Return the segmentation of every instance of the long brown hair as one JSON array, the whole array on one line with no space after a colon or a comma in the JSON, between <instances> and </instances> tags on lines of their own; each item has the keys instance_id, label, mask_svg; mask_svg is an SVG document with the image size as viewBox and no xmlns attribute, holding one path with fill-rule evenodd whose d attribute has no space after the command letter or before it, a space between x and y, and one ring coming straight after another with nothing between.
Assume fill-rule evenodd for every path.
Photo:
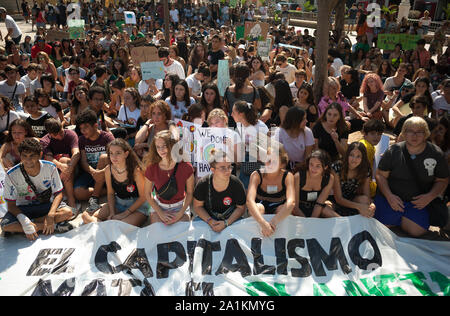
<instances>
[{"instance_id":1,"label":"long brown hair","mask_svg":"<svg viewBox=\"0 0 450 316\"><path fill-rule=\"evenodd\" d=\"M175 145L177 141L173 136L169 130L164 130L159 132L154 136L150 146L149 151L145 156L143 160L145 166L148 166L152 164L156 164L162 161L162 159L159 155L156 148L156 140L158 139L162 139L165 143L168 149L169 155L169 159L172 160L171 153L172 149Z\"/></svg>"},{"instance_id":2,"label":"long brown hair","mask_svg":"<svg viewBox=\"0 0 450 316\"><path fill-rule=\"evenodd\" d=\"M13 140L12 132L12 128L15 126L20 126L25 129L26 134L25 138L32 137L36 137L36 136L29 123L27 122L23 119L17 119L10 123L8 130L9 131L5 139L5 143L12 142Z\"/></svg>"},{"instance_id":3,"label":"long brown hair","mask_svg":"<svg viewBox=\"0 0 450 316\"><path fill-rule=\"evenodd\" d=\"M361 162L356 170L356 177L359 186L364 183L364 182L372 172L371 171L372 169L369 162L366 148L364 144L360 142L354 142L349 145L345 155L343 162L342 170L339 178L343 181L348 181L349 161L349 157L351 152L356 149L361 152L362 158Z\"/></svg>"},{"instance_id":4,"label":"long brown hair","mask_svg":"<svg viewBox=\"0 0 450 316\"><path fill-rule=\"evenodd\" d=\"M134 179L134 172L137 167L142 171L144 170L143 166L140 160L137 155L126 140L120 138L116 138L107 145L107 154L110 166L112 163L110 157L110 150L111 146L116 146L121 148L125 152L129 153L126 159L127 179L127 183L129 184L133 183Z\"/></svg>"}]
</instances>

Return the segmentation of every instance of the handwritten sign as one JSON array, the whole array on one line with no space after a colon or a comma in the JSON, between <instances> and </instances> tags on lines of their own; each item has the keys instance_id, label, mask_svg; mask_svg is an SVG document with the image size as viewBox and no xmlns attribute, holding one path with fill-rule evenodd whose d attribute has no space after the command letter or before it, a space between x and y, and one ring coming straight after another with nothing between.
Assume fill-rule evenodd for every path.
<instances>
[{"instance_id":1,"label":"handwritten sign","mask_svg":"<svg viewBox=\"0 0 450 316\"><path fill-rule=\"evenodd\" d=\"M266 41L258 41L258 48L257 46L258 55L263 59L268 60L270 51L272 46L272 40L271 38L267 38Z\"/></svg>"},{"instance_id":2,"label":"handwritten sign","mask_svg":"<svg viewBox=\"0 0 450 316\"><path fill-rule=\"evenodd\" d=\"M84 20L68 20L69 32L69 38L72 39L84 39L85 37L85 32L84 28L85 22Z\"/></svg>"},{"instance_id":3,"label":"handwritten sign","mask_svg":"<svg viewBox=\"0 0 450 316\"><path fill-rule=\"evenodd\" d=\"M136 17L135 12L131 11L124 11L125 23L128 24L137 24L136 19Z\"/></svg>"},{"instance_id":4,"label":"handwritten sign","mask_svg":"<svg viewBox=\"0 0 450 316\"><path fill-rule=\"evenodd\" d=\"M378 34L378 40L377 45L380 49L387 50L394 50L397 43L401 44L403 50L414 50L416 47L416 42L423 37L421 35L401 34Z\"/></svg>"},{"instance_id":5,"label":"handwritten sign","mask_svg":"<svg viewBox=\"0 0 450 316\"><path fill-rule=\"evenodd\" d=\"M154 79L164 79L165 77L164 65L162 61L155 61L151 62L143 62L139 65L141 65L141 69L142 75L143 80Z\"/></svg>"},{"instance_id":6,"label":"handwritten sign","mask_svg":"<svg viewBox=\"0 0 450 316\"><path fill-rule=\"evenodd\" d=\"M156 47L145 46L143 47L136 47L132 48L130 55L132 60L135 65L138 65L143 62L159 61L158 52Z\"/></svg>"},{"instance_id":7,"label":"handwritten sign","mask_svg":"<svg viewBox=\"0 0 450 316\"><path fill-rule=\"evenodd\" d=\"M244 39L250 41L265 41L267 37L267 35L269 31L269 24L264 22L251 22L247 21L246 23L245 21L245 26Z\"/></svg>"}]
</instances>

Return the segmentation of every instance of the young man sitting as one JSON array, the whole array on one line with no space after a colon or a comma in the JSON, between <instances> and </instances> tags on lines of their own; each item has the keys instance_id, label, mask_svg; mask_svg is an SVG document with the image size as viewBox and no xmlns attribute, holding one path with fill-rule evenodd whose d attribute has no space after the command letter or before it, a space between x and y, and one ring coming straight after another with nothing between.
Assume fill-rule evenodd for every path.
<instances>
[{"instance_id":1,"label":"young man sitting","mask_svg":"<svg viewBox=\"0 0 450 316\"><path fill-rule=\"evenodd\" d=\"M27 138L19 145L18 149L21 159L21 163L10 169L7 173L5 180L5 185L4 196L7 203L8 212L3 219L1 223L2 230L5 232L24 232L26 236L29 240L35 240L38 236L38 232L41 231L46 235L51 234L55 231L62 232L70 230L73 227L67 222L73 215L72 210L62 201L63 197L62 191L63 186L56 167L53 163L46 161L40 159L43 153L39 141L33 138Z\"/></svg>"},{"instance_id":2,"label":"young man sitting","mask_svg":"<svg viewBox=\"0 0 450 316\"><path fill-rule=\"evenodd\" d=\"M108 159L106 149L108 143L114 140L114 136L109 132L98 130L97 116L94 111L87 109L77 116L76 123L79 126L82 136L80 136L78 142L81 155L81 164L82 170L76 180L74 186L74 192L76 200L89 200L89 206L87 210L91 214L100 208L99 202L99 198L102 194L106 194L106 190L104 190L105 179L104 174L104 169L108 164Z\"/></svg>"},{"instance_id":3,"label":"young man sitting","mask_svg":"<svg viewBox=\"0 0 450 316\"><path fill-rule=\"evenodd\" d=\"M63 129L62 124L54 118L51 118L46 120L44 124L47 133L40 141L43 147L44 159L53 162L57 167L60 173L60 177L64 184L65 192L67 196L69 206L78 210L76 203L74 192L74 179L77 165L80 160L80 152L78 144L78 136L73 130Z\"/></svg>"}]
</instances>

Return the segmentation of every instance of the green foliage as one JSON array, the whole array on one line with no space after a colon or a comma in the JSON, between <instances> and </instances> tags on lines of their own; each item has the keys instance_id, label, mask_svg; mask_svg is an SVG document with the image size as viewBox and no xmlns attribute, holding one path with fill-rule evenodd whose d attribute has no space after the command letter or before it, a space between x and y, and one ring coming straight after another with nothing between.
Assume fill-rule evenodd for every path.
<instances>
[{"instance_id":1,"label":"green foliage","mask_svg":"<svg viewBox=\"0 0 450 316\"><path fill-rule=\"evenodd\" d=\"M444 7L443 9L446 14L446 19L449 20L450 18L450 3L448 3L447 6L447 8Z\"/></svg>"},{"instance_id":2,"label":"green foliage","mask_svg":"<svg viewBox=\"0 0 450 316\"><path fill-rule=\"evenodd\" d=\"M304 10L305 12L309 12L316 11L316 7L309 2L311 1L306 1L304 4Z\"/></svg>"}]
</instances>

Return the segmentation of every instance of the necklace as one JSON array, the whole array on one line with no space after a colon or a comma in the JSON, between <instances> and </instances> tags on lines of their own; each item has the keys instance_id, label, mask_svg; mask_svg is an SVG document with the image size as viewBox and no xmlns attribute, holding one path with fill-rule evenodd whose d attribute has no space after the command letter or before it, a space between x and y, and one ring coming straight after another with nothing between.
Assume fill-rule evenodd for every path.
<instances>
[{"instance_id":1,"label":"necklace","mask_svg":"<svg viewBox=\"0 0 450 316\"><path fill-rule=\"evenodd\" d=\"M122 170L117 169L115 166L113 166L114 170L119 174L123 174L127 169L128 168L125 168Z\"/></svg>"}]
</instances>

